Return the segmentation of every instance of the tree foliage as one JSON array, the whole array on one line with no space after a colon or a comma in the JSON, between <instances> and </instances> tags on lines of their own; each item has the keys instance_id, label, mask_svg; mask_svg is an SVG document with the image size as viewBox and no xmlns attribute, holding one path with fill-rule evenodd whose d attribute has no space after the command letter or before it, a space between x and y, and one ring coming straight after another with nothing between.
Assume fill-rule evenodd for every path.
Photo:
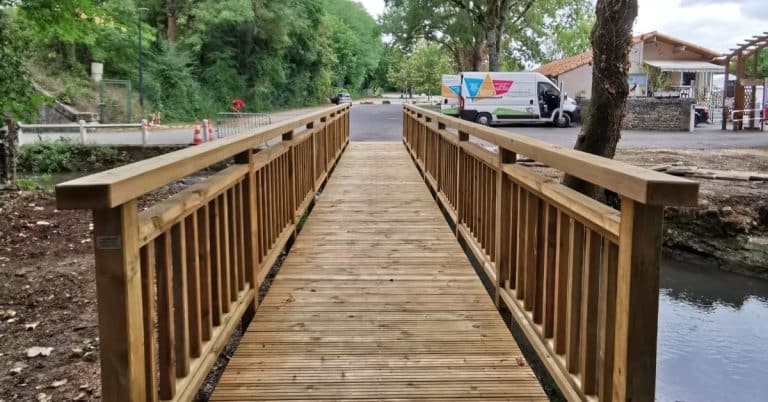
<instances>
[{"instance_id":1,"label":"tree foliage","mask_svg":"<svg viewBox=\"0 0 768 402\"><path fill-rule=\"evenodd\" d=\"M148 112L160 112L172 120L186 120L208 116L227 109L233 98L246 100L246 111L326 102L334 89L342 88L354 94L379 83L376 74L384 47L378 25L359 3L351 0L287 0L279 2L264 0L0 0L0 13L15 16L17 32L9 32L3 23L2 66L4 77L27 76L22 73L8 73L15 64L6 62L14 53L22 72L24 62L38 66L51 76L66 75L76 79L68 80L90 88L86 73L92 62L103 62L105 78L137 80L137 39L140 28L143 35L144 83ZM5 78L1 91L11 90L17 96L29 99L31 94L5 85ZM15 43L27 42L28 46L21 52L9 46L9 38ZM7 80L22 85L24 80Z\"/></svg>"},{"instance_id":2,"label":"tree foliage","mask_svg":"<svg viewBox=\"0 0 768 402\"><path fill-rule=\"evenodd\" d=\"M25 118L35 114L37 105L43 101L42 97L36 92L30 79L29 74L22 61L22 45L17 39L19 34L14 32L14 27L9 21L9 17L0 9L0 120L10 117L17 119ZM4 124L1 120L0 127Z\"/></svg>"},{"instance_id":3,"label":"tree foliage","mask_svg":"<svg viewBox=\"0 0 768 402\"><path fill-rule=\"evenodd\" d=\"M440 92L442 74L452 74L456 72L451 63L450 57L445 49L438 44L422 41L417 44L411 53L407 54L402 53L390 66L388 77L393 87L402 89L406 91L410 90L434 95Z\"/></svg>"},{"instance_id":4,"label":"tree foliage","mask_svg":"<svg viewBox=\"0 0 768 402\"><path fill-rule=\"evenodd\" d=\"M548 61L561 55L583 51L588 45L588 36L591 25L590 13L592 6L590 0L482 0L478 1L458 0L388 0L386 13L382 17L382 28L385 33L392 35L394 42L403 49L408 50L421 39L441 44L451 53L454 66L461 70L481 70L485 67L492 71L533 63Z\"/></svg>"}]
</instances>

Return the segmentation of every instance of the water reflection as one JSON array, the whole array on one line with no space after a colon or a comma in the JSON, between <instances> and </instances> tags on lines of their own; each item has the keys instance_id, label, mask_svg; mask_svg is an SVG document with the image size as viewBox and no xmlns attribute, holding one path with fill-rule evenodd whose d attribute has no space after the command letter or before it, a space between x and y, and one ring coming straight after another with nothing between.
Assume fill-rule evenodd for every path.
<instances>
[{"instance_id":1,"label":"water reflection","mask_svg":"<svg viewBox=\"0 0 768 402\"><path fill-rule=\"evenodd\" d=\"M666 259L663 265L661 283L657 375L657 401L768 401L768 318L768 281L753 279L721 271L716 268Z\"/></svg>"}]
</instances>

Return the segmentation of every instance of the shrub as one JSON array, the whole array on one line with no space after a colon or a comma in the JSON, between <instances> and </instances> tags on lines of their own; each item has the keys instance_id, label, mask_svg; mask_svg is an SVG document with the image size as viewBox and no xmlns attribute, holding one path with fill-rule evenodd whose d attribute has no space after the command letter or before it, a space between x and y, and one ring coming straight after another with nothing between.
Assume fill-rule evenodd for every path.
<instances>
[{"instance_id":1,"label":"shrub","mask_svg":"<svg viewBox=\"0 0 768 402\"><path fill-rule=\"evenodd\" d=\"M118 151L113 147L98 145L84 145L65 138L61 138L54 141L42 141L32 144L27 144L20 147L18 158L18 169L25 172L38 173L51 173L99 170L118 162Z\"/></svg>"}]
</instances>

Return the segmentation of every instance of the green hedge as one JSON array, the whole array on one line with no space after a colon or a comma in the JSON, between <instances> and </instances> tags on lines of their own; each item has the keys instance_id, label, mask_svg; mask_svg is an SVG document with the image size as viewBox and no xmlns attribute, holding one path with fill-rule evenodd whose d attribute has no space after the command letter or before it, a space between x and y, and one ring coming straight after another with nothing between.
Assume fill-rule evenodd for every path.
<instances>
[{"instance_id":1,"label":"green hedge","mask_svg":"<svg viewBox=\"0 0 768 402\"><path fill-rule=\"evenodd\" d=\"M71 172L100 170L107 166L111 166L118 162L119 153L114 147L99 145L84 145L64 138L53 141L43 141L24 145L19 148L18 161L17 166L20 171L34 173L48 173Z\"/></svg>"}]
</instances>

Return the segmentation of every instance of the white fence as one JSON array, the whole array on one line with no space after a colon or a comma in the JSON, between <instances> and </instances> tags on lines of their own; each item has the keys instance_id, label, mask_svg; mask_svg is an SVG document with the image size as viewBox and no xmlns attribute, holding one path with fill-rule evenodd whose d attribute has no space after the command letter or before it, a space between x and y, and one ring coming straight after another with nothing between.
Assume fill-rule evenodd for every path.
<instances>
[{"instance_id":1,"label":"white fence","mask_svg":"<svg viewBox=\"0 0 768 402\"><path fill-rule=\"evenodd\" d=\"M120 137L121 141L115 141L115 144L126 142L123 138L139 136L141 145L147 145L149 142L149 131L146 119L139 124L109 124L87 123L82 119L78 123L58 124L27 124L19 123L18 137L20 145L27 144L49 139L63 138L67 138L78 141L84 144L92 142L89 137L101 130L108 130L112 131L115 137ZM132 142L137 142L134 138Z\"/></svg>"}]
</instances>

